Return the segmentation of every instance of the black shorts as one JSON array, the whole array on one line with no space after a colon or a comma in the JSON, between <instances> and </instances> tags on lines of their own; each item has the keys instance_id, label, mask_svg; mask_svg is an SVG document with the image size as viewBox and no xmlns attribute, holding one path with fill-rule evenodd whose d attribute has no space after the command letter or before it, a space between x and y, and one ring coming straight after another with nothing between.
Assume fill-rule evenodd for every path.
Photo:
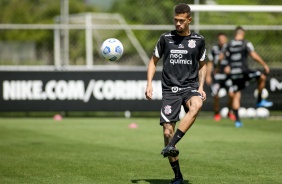
<instances>
[{"instance_id":1,"label":"black shorts","mask_svg":"<svg viewBox=\"0 0 282 184\"><path fill-rule=\"evenodd\" d=\"M180 92L182 93L175 93L163 94L161 110L160 122L160 126L161 125L166 122L175 122L179 121L179 114L181 109L181 105L183 105L185 111L188 112L189 109L186 106L186 102L193 96L197 96L201 97L201 94L194 88L189 88L182 91Z\"/></svg>"},{"instance_id":2,"label":"black shorts","mask_svg":"<svg viewBox=\"0 0 282 184\"><path fill-rule=\"evenodd\" d=\"M232 82L232 86L230 87L229 91L234 92L240 91L241 90L245 88L251 83L258 80L260 77L261 73L260 71L256 71L248 70L250 71L246 71L241 74L231 75Z\"/></svg>"},{"instance_id":3,"label":"black shorts","mask_svg":"<svg viewBox=\"0 0 282 184\"><path fill-rule=\"evenodd\" d=\"M225 89L227 93L227 91L229 91L230 86L231 88L232 82L230 78L226 78L228 79L218 80L214 80L211 86L212 96L218 95L219 91L221 90L219 89Z\"/></svg>"}]
</instances>

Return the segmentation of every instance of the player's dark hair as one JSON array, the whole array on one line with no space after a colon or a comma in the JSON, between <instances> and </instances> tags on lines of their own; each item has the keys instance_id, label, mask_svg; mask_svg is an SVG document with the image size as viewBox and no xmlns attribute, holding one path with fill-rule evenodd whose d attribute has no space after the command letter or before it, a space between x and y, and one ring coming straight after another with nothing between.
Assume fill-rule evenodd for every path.
<instances>
[{"instance_id":1,"label":"player's dark hair","mask_svg":"<svg viewBox=\"0 0 282 184\"><path fill-rule=\"evenodd\" d=\"M241 26L237 26L235 29L234 35L235 33L235 36L238 32L239 31L243 31L244 32L245 31L243 27Z\"/></svg>"},{"instance_id":2,"label":"player's dark hair","mask_svg":"<svg viewBox=\"0 0 282 184\"><path fill-rule=\"evenodd\" d=\"M217 35L217 37L222 36L226 36L226 34L222 32L219 32Z\"/></svg>"},{"instance_id":3,"label":"player's dark hair","mask_svg":"<svg viewBox=\"0 0 282 184\"><path fill-rule=\"evenodd\" d=\"M181 3L177 5L174 7L174 10L175 14L179 14L186 13L189 15L190 15L190 9L189 5L184 3Z\"/></svg>"}]
</instances>

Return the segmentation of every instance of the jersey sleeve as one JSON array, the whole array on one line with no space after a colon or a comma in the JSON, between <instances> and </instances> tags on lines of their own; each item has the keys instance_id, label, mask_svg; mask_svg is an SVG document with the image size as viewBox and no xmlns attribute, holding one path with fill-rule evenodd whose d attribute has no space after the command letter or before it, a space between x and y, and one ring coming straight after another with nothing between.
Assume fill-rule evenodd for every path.
<instances>
[{"instance_id":1,"label":"jersey sleeve","mask_svg":"<svg viewBox=\"0 0 282 184\"><path fill-rule=\"evenodd\" d=\"M224 53L225 56L225 52L226 53L228 48L228 44L225 44L222 46L221 53Z\"/></svg>"},{"instance_id":2,"label":"jersey sleeve","mask_svg":"<svg viewBox=\"0 0 282 184\"><path fill-rule=\"evenodd\" d=\"M200 52L198 60L200 61L204 61L205 60L206 50L205 45L205 41L203 37L201 44L199 48L200 51L199 54Z\"/></svg>"},{"instance_id":3,"label":"jersey sleeve","mask_svg":"<svg viewBox=\"0 0 282 184\"><path fill-rule=\"evenodd\" d=\"M215 60L214 59L214 55L213 57L214 53L213 55L213 49L210 49L207 56L208 56L208 60L211 61Z\"/></svg>"},{"instance_id":4,"label":"jersey sleeve","mask_svg":"<svg viewBox=\"0 0 282 184\"><path fill-rule=\"evenodd\" d=\"M161 35L154 49L153 55L158 58L161 58L164 52L164 43L165 45L164 35Z\"/></svg>"},{"instance_id":5,"label":"jersey sleeve","mask_svg":"<svg viewBox=\"0 0 282 184\"><path fill-rule=\"evenodd\" d=\"M221 50L221 54L222 52L224 56L224 58L228 61L226 62L230 64L230 59L229 55L230 57L229 50L230 44L224 44Z\"/></svg>"},{"instance_id":6,"label":"jersey sleeve","mask_svg":"<svg viewBox=\"0 0 282 184\"><path fill-rule=\"evenodd\" d=\"M247 46L248 53L249 53L255 50L253 44L251 42L247 42L246 46Z\"/></svg>"}]
</instances>

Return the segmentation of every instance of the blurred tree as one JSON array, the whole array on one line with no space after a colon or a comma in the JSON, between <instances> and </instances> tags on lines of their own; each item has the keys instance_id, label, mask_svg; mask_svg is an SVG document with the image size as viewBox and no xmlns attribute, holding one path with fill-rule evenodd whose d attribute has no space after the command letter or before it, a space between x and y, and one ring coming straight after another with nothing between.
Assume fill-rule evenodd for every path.
<instances>
[{"instance_id":1,"label":"blurred tree","mask_svg":"<svg viewBox=\"0 0 282 184\"><path fill-rule=\"evenodd\" d=\"M157 24L157 25L162 24L173 24L173 7L177 4L183 2L182 0L169 1L147 0L138 1L134 0L125 0L121 1L116 1L112 6L110 12L114 12L119 13L124 17L129 24L148 24L152 25ZM148 55L151 55L152 50L158 38L162 31L134 31L135 34L140 41L142 46L143 46Z\"/></svg>"},{"instance_id":2,"label":"blurred tree","mask_svg":"<svg viewBox=\"0 0 282 184\"><path fill-rule=\"evenodd\" d=\"M55 1L37 0L0 0L0 23L3 24L53 24L55 16L60 15L60 0ZM3 31L2 29L0 36L0 40L5 41L5 40L10 41L15 40L20 41L33 40L37 42L44 42L47 40L53 40L53 35L51 34L52 30L48 31L43 31L31 30L27 31L23 30L9 30ZM83 0L69 0L69 12L70 14L74 13L78 13L90 11L95 11L94 7L88 6L87 7Z\"/></svg>"},{"instance_id":3,"label":"blurred tree","mask_svg":"<svg viewBox=\"0 0 282 184\"><path fill-rule=\"evenodd\" d=\"M116 1L113 5L110 11L113 12L121 13L126 19L129 23L134 24L134 23L139 24L170 24L172 23L173 13L173 7L177 4L183 2L180 0L170 1L146 0L141 1L131 0L125 0L121 1Z\"/></svg>"},{"instance_id":4,"label":"blurred tree","mask_svg":"<svg viewBox=\"0 0 282 184\"><path fill-rule=\"evenodd\" d=\"M60 15L60 0L53 0L49 1L43 0L0 0L0 23L3 24L55 24L55 17ZM53 64L53 41L54 39L53 30L35 30L15 29L11 30L5 29L0 31L0 42L34 42L36 46L37 54L43 53L48 56L48 64ZM91 12L95 11L94 6L89 6L82 0L69 0L69 12L70 14L86 12ZM74 31L70 31L70 37L74 36L71 43L70 41L70 48L78 48L71 45L74 43L79 42L77 38L79 34Z\"/></svg>"},{"instance_id":5,"label":"blurred tree","mask_svg":"<svg viewBox=\"0 0 282 184\"><path fill-rule=\"evenodd\" d=\"M144 0L140 1L132 0L118 0L113 5L110 12L120 13L126 20L130 24L144 24L159 25L164 24L173 26L173 8L176 4L184 2L190 4L194 4L194 0L189 0L185 1L181 0L176 0L172 1L166 0L161 1L157 0ZM247 12L246 13L230 12L200 12L200 24L207 25L218 25L216 24L225 25L282 25L282 13L277 13ZM136 30L134 32L140 42L145 49L148 55L150 56L154 46L161 33L166 31ZM266 33L258 35L255 31L248 32L248 39L252 41L256 45L263 47L267 42L268 45L271 41L271 45L276 48L280 43L272 41L277 40L277 37L281 36L281 31L270 31ZM282 1L272 0L236 0L238 1L230 0L210 0L214 3L220 5L282 5ZM204 35L208 46L213 42L218 31L204 30L199 32ZM205 4L208 0L199 0L200 4ZM225 31L231 37L234 31ZM274 52L269 55L275 56L279 54L274 51Z\"/></svg>"}]
</instances>

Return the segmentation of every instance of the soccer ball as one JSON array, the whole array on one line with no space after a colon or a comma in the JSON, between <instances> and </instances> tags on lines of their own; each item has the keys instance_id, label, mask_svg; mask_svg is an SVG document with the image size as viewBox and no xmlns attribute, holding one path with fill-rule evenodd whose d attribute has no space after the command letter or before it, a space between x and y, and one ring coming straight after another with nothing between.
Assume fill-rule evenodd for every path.
<instances>
[{"instance_id":1,"label":"soccer ball","mask_svg":"<svg viewBox=\"0 0 282 184\"><path fill-rule=\"evenodd\" d=\"M257 115L256 109L251 107L247 108L247 116L250 118L255 118Z\"/></svg>"},{"instance_id":2,"label":"soccer ball","mask_svg":"<svg viewBox=\"0 0 282 184\"><path fill-rule=\"evenodd\" d=\"M262 95L262 99L266 99L267 98L269 94L267 89L265 88L263 88L262 93L261 97ZM254 92L254 97L257 98L258 96L258 91L256 88Z\"/></svg>"},{"instance_id":3,"label":"soccer ball","mask_svg":"<svg viewBox=\"0 0 282 184\"><path fill-rule=\"evenodd\" d=\"M181 106L180 113L179 114L179 118L180 120L183 119L186 114L186 113L183 106Z\"/></svg>"},{"instance_id":4,"label":"soccer ball","mask_svg":"<svg viewBox=\"0 0 282 184\"><path fill-rule=\"evenodd\" d=\"M123 46L121 42L118 39L114 38L108 38L110 39L105 40L102 45L100 49L101 50L101 54L104 59L108 61L116 61L122 56L123 52Z\"/></svg>"},{"instance_id":5,"label":"soccer ball","mask_svg":"<svg viewBox=\"0 0 282 184\"><path fill-rule=\"evenodd\" d=\"M220 111L220 113L221 117L226 118L227 118L229 109L227 108L229 107L223 107Z\"/></svg>"},{"instance_id":6,"label":"soccer ball","mask_svg":"<svg viewBox=\"0 0 282 184\"><path fill-rule=\"evenodd\" d=\"M227 92L225 88L220 88L218 92L219 99L220 98L221 98L227 95Z\"/></svg>"},{"instance_id":7,"label":"soccer ball","mask_svg":"<svg viewBox=\"0 0 282 184\"><path fill-rule=\"evenodd\" d=\"M238 111L239 117L244 118L248 117L247 114L247 109L244 107L240 107Z\"/></svg>"},{"instance_id":8,"label":"soccer ball","mask_svg":"<svg viewBox=\"0 0 282 184\"><path fill-rule=\"evenodd\" d=\"M270 113L268 109L263 107L260 107L256 109L257 113L257 117L260 118L266 118L270 116Z\"/></svg>"}]
</instances>

